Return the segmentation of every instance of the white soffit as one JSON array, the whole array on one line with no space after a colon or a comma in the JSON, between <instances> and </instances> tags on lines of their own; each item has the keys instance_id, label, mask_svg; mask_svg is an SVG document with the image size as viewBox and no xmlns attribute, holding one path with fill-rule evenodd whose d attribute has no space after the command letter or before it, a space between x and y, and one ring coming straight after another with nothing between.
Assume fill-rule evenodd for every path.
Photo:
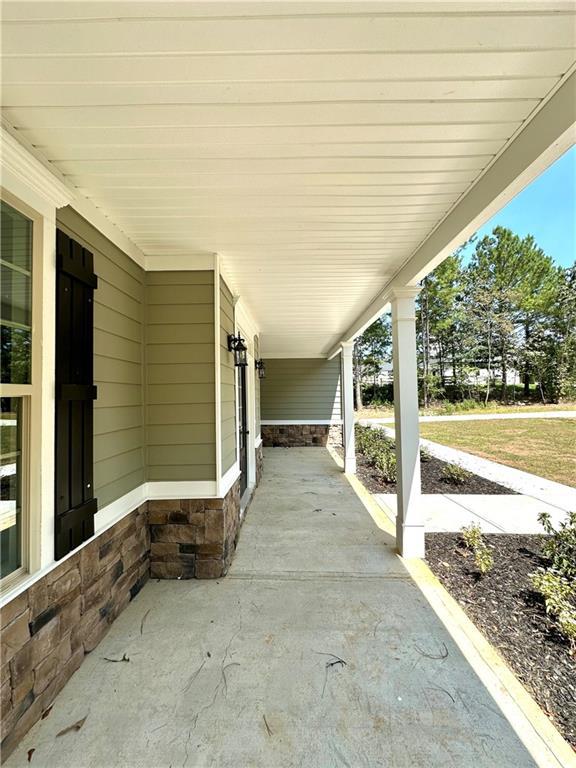
<instances>
[{"instance_id":1,"label":"white soffit","mask_svg":"<svg viewBox=\"0 0 576 768\"><path fill-rule=\"evenodd\" d=\"M368 3L4 2L3 7L3 111L10 126L126 234L154 265L200 253L220 253L232 289L252 308L262 335L262 352L303 356L328 352L452 208L462 199L575 63L575 4L535 2Z\"/></svg>"}]
</instances>

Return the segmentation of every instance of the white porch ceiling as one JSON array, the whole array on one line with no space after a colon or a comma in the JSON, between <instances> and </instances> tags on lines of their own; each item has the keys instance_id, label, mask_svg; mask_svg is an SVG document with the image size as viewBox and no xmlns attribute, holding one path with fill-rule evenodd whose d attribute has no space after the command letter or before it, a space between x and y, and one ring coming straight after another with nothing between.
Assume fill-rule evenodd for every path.
<instances>
[{"instance_id":1,"label":"white porch ceiling","mask_svg":"<svg viewBox=\"0 0 576 768\"><path fill-rule=\"evenodd\" d=\"M218 251L235 293L243 297L262 330L263 353L321 354L329 350L532 116L575 64L576 20L574 3L523 2L373 3L4 2L3 7L3 113L8 124L147 255L166 258Z\"/></svg>"}]
</instances>

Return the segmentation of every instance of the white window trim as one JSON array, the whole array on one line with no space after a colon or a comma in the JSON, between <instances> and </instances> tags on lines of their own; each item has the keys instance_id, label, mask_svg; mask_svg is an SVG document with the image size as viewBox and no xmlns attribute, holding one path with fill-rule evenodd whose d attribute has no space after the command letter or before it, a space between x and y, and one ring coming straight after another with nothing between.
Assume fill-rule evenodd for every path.
<instances>
[{"instance_id":1,"label":"white window trim","mask_svg":"<svg viewBox=\"0 0 576 768\"><path fill-rule=\"evenodd\" d=\"M45 220L42 214L6 189L2 188L0 192L1 199L32 222L32 342L31 363L32 379L31 384L0 384L0 394L5 397L22 398L22 460L21 567L2 579L2 589L9 588L40 568L42 564L42 526L45 503L42 492L42 475L46 470L43 461L45 457L44 444L48 438L44 431L47 421L43 416L43 386L45 370L43 365L44 329L43 307L44 303L44 278Z\"/></svg>"}]
</instances>

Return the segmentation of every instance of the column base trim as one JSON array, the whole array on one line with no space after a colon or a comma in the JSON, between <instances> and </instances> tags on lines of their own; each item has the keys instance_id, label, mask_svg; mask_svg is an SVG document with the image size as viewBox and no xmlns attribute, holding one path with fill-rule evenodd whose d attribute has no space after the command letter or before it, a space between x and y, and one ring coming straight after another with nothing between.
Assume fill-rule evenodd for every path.
<instances>
[{"instance_id":1,"label":"column base trim","mask_svg":"<svg viewBox=\"0 0 576 768\"><path fill-rule=\"evenodd\" d=\"M347 474L356 474L357 468L357 463L355 455L354 457L345 457L344 462L344 472Z\"/></svg>"},{"instance_id":2,"label":"column base trim","mask_svg":"<svg viewBox=\"0 0 576 768\"><path fill-rule=\"evenodd\" d=\"M415 525L404 525L397 519L396 532L396 536L397 550L401 557L406 558L416 558L423 559L425 556L425 527L423 524Z\"/></svg>"}]
</instances>

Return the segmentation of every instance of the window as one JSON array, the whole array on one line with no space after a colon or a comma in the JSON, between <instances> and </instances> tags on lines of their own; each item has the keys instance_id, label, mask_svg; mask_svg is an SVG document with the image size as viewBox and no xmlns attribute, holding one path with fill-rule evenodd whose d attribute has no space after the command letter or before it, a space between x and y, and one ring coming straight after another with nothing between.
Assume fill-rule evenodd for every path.
<instances>
[{"instance_id":1,"label":"window","mask_svg":"<svg viewBox=\"0 0 576 768\"><path fill-rule=\"evenodd\" d=\"M0 227L1 306L0 319L1 344L0 351L1 387L0 440L0 578L14 577L28 567L27 528L28 468L30 460L28 445L29 414L33 395L33 378L37 375L33 365L33 305L32 300L33 264L33 221L21 212L4 201L0 201Z\"/></svg>"}]
</instances>

